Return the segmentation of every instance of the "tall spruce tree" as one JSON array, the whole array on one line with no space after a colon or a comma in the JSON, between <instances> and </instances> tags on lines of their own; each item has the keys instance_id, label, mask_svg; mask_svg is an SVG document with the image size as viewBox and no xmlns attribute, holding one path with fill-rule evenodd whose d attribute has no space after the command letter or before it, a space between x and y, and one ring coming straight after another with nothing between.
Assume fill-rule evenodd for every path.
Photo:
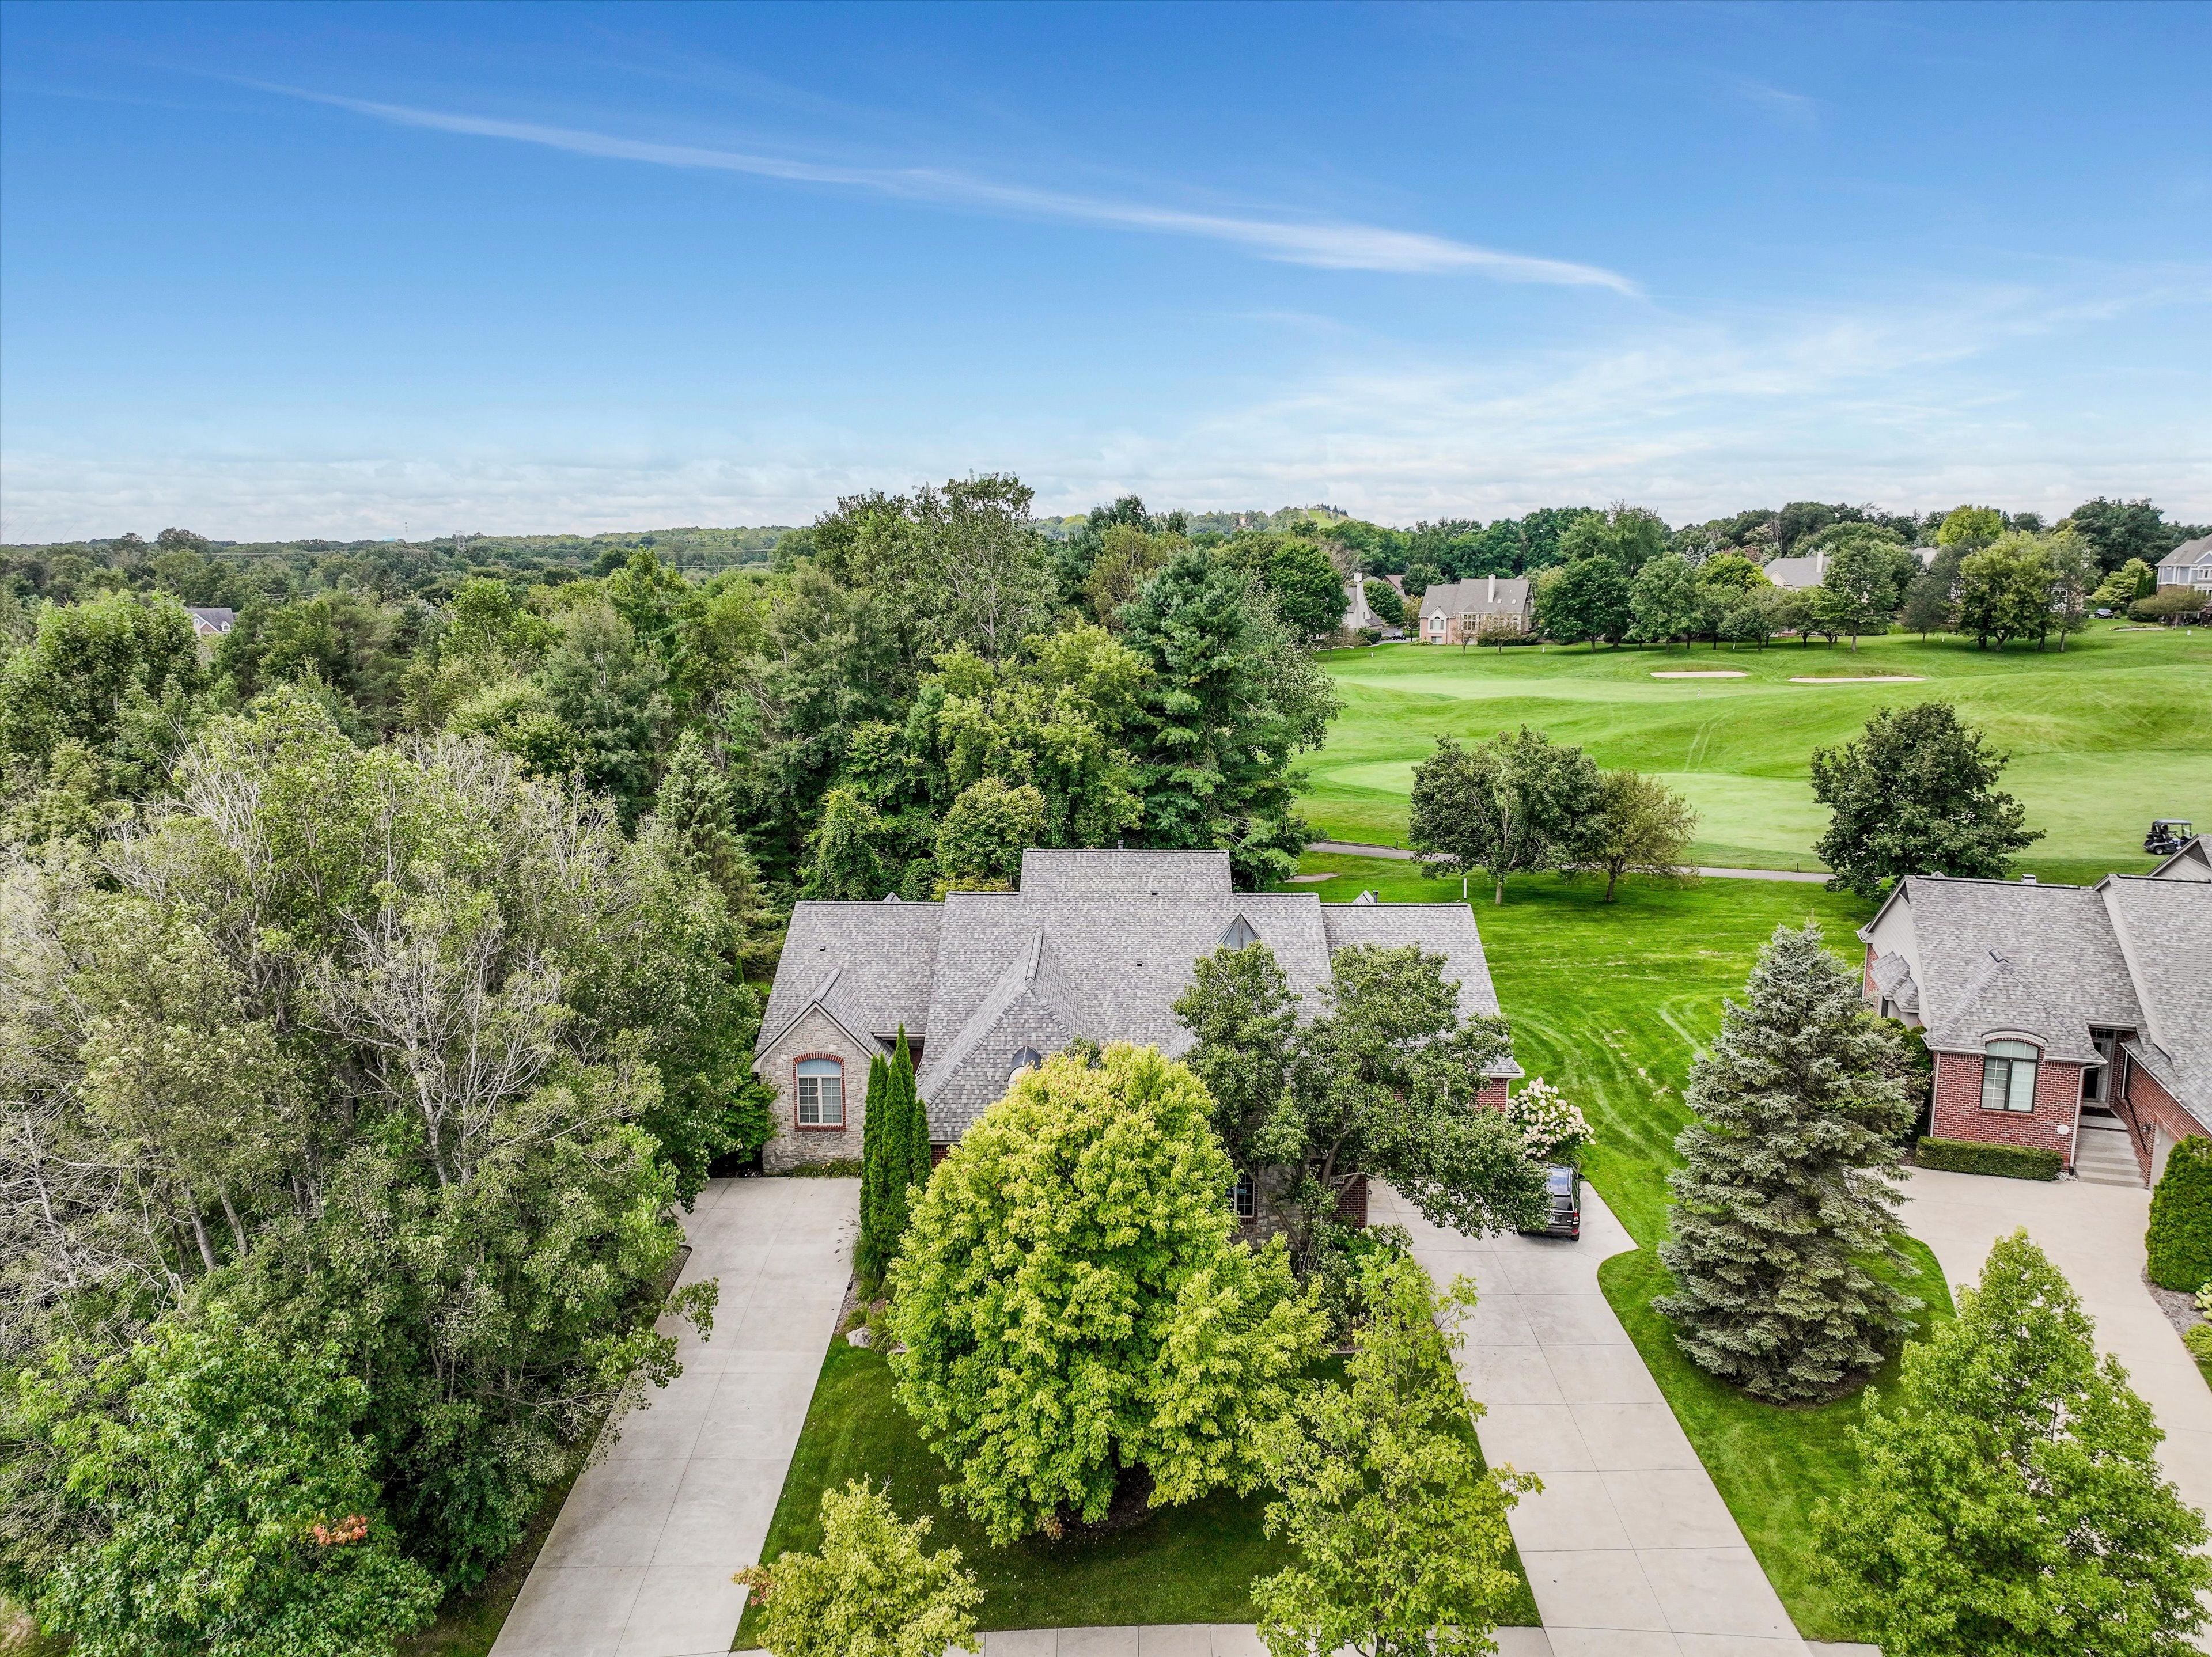
<instances>
[{"instance_id":1,"label":"tall spruce tree","mask_svg":"<svg viewBox=\"0 0 2212 1657\"><path fill-rule=\"evenodd\" d=\"M1893 1040L1863 1005L1857 978L1825 949L1817 924L1778 927L1750 975L1747 1004L1728 1003L1718 1037L1694 1065L1686 1097L1696 1117L1675 1140L1685 1165L1669 1178L1676 1205L1660 1255L1677 1285L1656 1308L1674 1322L1677 1343L1702 1368L1757 1396L1778 1401L1818 1398L1881 1363L1884 1345L1900 1337L1918 1302L1875 1278L1868 1264L1883 1254L1903 1265L1893 1245L1899 1194L1892 1177L1914 1111L1896 1077L1903 1063Z\"/></svg>"},{"instance_id":2,"label":"tall spruce tree","mask_svg":"<svg viewBox=\"0 0 2212 1657\"><path fill-rule=\"evenodd\" d=\"M2204 1521L2161 1476L2156 1452L2162 1434L2116 1359L2095 1353L2091 1324L2069 1285L2022 1230L1994 1245L1978 1287L1962 1290L1957 1318L1907 1350L1895 1393L1869 1396L1856 1439L1863 1474L1846 1500L1821 1502L1813 1515L1821 1559L1849 1618L1893 1657L2185 1657L2205 1618L2197 1597L2212 1583Z\"/></svg>"}]
</instances>

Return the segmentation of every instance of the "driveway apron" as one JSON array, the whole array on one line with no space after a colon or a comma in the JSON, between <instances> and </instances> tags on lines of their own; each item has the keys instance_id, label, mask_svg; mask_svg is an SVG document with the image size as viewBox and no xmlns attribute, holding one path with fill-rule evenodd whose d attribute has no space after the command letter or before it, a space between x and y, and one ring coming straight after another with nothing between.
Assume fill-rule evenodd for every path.
<instances>
[{"instance_id":1,"label":"driveway apron","mask_svg":"<svg viewBox=\"0 0 2212 1657\"><path fill-rule=\"evenodd\" d=\"M682 1331L682 1375L619 1423L619 1439L577 1480L492 1650L492 1657L703 1657L728 1651L746 1594L730 1575L758 1558L844 1296L857 1217L858 1180L781 1178L710 1181L684 1224L692 1251L683 1281L719 1278L721 1290L711 1339Z\"/></svg>"},{"instance_id":2,"label":"driveway apron","mask_svg":"<svg viewBox=\"0 0 2212 1657\"><path fill-rule=\"evenodd\" d=\"M1541 1476L1544 1492L1523 1497L1510 1519L1554 1657L1805 1657L1808 1649L1595 1280L1599 1262L1635 1245L1593 1189L1584 1187L1582 1238L1578 1241L1510 1235L1479 1239L1432 1225L1394 1191L1376 1186L1370 1195L1370 1220L1401 1225L1413 1235L1415 1256L1442 1287L1462 1274L1473 1278L1481 1297L1468 1324L1459 1368L1471 1396L1488 1406L1477 1430L1487 1460Z\"/></svg>"}]
</instances>

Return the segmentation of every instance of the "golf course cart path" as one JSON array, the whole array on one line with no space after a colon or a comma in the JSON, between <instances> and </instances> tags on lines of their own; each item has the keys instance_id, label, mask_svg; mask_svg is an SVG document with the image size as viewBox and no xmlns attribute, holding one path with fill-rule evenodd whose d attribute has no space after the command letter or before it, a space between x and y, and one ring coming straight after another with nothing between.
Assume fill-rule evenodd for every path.
<instances>
[{"instance_id":1,"label":"golf course cart path","mask_svg":"<svg viewBox=\"0 0 2212 1657\"><path fill-rule=\"evenodd\" d=\"M709 1181L684 1225L692 1251L683 1281L720 1278L720 1295L710 1341L683 1331L682 1374L643 1411L623 1417L618 1442L577 1480L492 1649L492 1657L702 1657L729 1650L746 1594L730 1577L758 1558L837 1319L850 1271L860 1181L850 1178L777 1178Z\"/></svg>"},{"instance_id":2,"label":"golf course cart path","mask_svg":"<svg viewBox=\"0 0 2212 1657\"><path fill-rule=\"evenodd\" d=\"M2212 1391L2142 1282L2149 1191L2069 1180L2044 1182L1917 1168L1909 1171L1904 1219L1908 1229L1933 1250L1950 1285L1975 1284L1994 1241L2022 1227L2071 1284L2094 1326L2097 1348L2118 1357L2166 1435L2160 1449L2161 1469L2189 1503L2212 1513Z\"/></svg>"},{"instance_id":3,"label":"golf course cart path","mask_svg":"<svg viewBox=\"0 0 2212 1657\"><path fill-rule=\"evenodd\" d=\"M979 1636L984 1657L1269 1657L1252 1624L1188 1624L1099 1628L1042 1629L987 1632ZM1555 1657L1554 1648L1541 1628L1501 1627L1492 1631L1501 1657ZM1870 1646L1811 1644L1806 1648L1815 1657L1881 1657ZM1718 1657L1723 1648L1708 1648Z\"/></svg>"},{"instance_id":4,"label":"golf course cart path","mask_svg":"<svg viewBox=\"0 0 2212 1657\"><path fill-rule=\"evenodd\" d=\"M1825 883L1830 877L1824 871L1763 870L1717 867L1699 867L1694 871L1702 877L1785 882ZM1420 854L1402 847L1349 842L1323 841L1310 843L1309 851L1328 854L1365 857L1395 861L1417 861Z\"/></svg>"},{"instance_id":5,"label":"golf course cart path","mask_svg":"<svg viewBox=\"0 0 2212 1657\"><path fill-rule=\"evenodd\" d=\"M1370 1192L1370 1221L1404 1226L1413 1238L1413 1254L1442 1287L1463 1274L1474 1279L1481 1296L1468 1323L1459 1369L1471 1396L1488 1406L1477 1430L1488 1460L1541 1476L1544 1492L1522 1498L1510 1520L1554 1657L1807 1657L1808 1648L1596 1281L1600 1262L1635 1245L1595 1192L1585 1185L1580 1241L1506 1235L1479 1239L1432 1225L1393 1190L1378 1185Z\"/></svg>"}]
</instances>

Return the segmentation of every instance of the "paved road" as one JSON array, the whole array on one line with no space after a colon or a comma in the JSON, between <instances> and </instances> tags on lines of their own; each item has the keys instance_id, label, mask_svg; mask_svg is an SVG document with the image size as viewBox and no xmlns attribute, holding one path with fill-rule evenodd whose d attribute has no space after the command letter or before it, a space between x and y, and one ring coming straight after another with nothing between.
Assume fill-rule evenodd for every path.
<instances>
[{"instance_id":1,"label":"paved road","mask_svg":"<svg viewBox=\"0 0 2212 1657\"><path fill-rule=\"evenodd\" d=\"M2167 1435L2160 1450L2163 1471L2191 1503L2212 1513L2212 1391L2142 1283L2149 1191L2075 1181L2039 1182L1915 1168L1909 1172L1905 1221L1909 1229L1932 1249L1952 1285L1975 1283L1995 1240L2023 1227L2070 1282L2095 1326L2098 1347L2118 1357Z\"/></svg>"},{"instance_id":2,"label":"paved road","mask_svg":"<svg viewBox=\"0 0 2212 1657\"><path fill-rule=\"evenodd\" d=\"M1760 870L1700 866L1694 871L1704 877L1786 882L1825 883L1829 877L1825 871ZM1417 860L1419 854L1402 847L1324 841L1310 843L1308 850L1325 853L1375 858L1393 860Z\"/></svg>"},{"instance_id":3,"label":"paved road","mask_svg":"<svg viewBox=\"0 0 2212 1657\"><path fill-rule=\"evenodd\" d=\"M731 1574L757 1559L843 1299L856 1221L859 1181L844 1179L759 1179L711 1181L685 1224L693 1251L684 1280L721 1279L714 1336L705 1343L685 1332L682 1374L642 1412L625 1418L618 1442L577 1481L497 1640L491 1657L701 1657L728 1651L745 1598Z\"/></svg>"},{"instance_id":4,"label":"paved road","mask_svg":"<svg viewBox=\"0 0 2212 1657\"><path fill-rule=\"evenodd\" d=\"M1414 1238L1414 1254L1441 1285L1469 1274L1481 1293L1460 1359L1470 1394L1489 1407L1477 1430L1488 1459L1542 1475L1545 1491L1522 1499L1510 1518L1554 1657L1808 1657L1808 1650L1657 1387L1596 1284L1598 1263L1635 1245L1595 1193L1585 1187L1583 1238L1578 1242L1510 1236L1478 1240L1431 1225L1387 1187L1374 1189L1370 1218L1405 1226Z\"/></svg>"}]
</instances>

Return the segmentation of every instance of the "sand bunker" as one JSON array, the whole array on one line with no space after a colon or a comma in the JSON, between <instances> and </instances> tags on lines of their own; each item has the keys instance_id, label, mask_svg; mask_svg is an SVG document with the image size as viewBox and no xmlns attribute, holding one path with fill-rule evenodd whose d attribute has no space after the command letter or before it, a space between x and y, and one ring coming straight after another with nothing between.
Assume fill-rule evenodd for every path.
<instances>
[{"instance_id":1,"label":"sand bunker","mask_svg":"<svg viewBox=\"0 0 2212 1657\"><path fill-rule=\"evenodd\" d=\"M1808 684L1899 683L1925 682L1923 676L1812 677L1807 676L1794 676L1790 682Z\"/></svg>"},{"instance_id":2,"label":"sand bunker","mask_svg":"<svg viewBox=\"0 0 2212 1657\"><path fill-rule=\"evenodd\" d=\"M1736 678L1748 677L1747 671L1736 670L1655 671L1650 677L1662 679L1698 679Z\"/></svg>"}]
</instances>

